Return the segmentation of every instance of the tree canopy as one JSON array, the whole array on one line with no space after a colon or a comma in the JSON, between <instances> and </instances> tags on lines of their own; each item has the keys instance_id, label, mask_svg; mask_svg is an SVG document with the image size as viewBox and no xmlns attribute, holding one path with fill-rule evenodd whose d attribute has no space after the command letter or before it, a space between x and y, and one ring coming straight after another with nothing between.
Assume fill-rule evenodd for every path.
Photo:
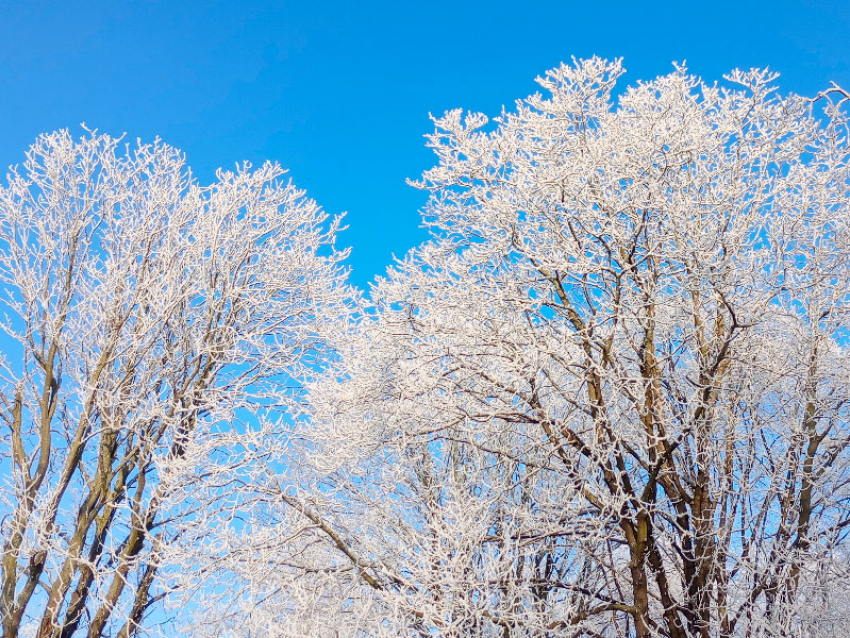
<instances>
[{"instance_id":1,"label":"tree canopy","mask_svg":"<svg viewBox=\"0 0 850 638\"><path fill-rule=\"evenodd\" d=\"M848 325L850 300L850 177L845 92L834 86L814 98L779 94L769 71L732 72L721 84L707 84L682 67L653 80L619 88L622 64L595 58L557 67L538 80L543 90L493 119L457 110L437 119L429 142L438 163L413 184L431 194L422 216L432 237L401 260L362 297L347 289L331 244L336 230L298 191L277 185L278 168L222 173L215 187L197 187L168 148L159 144L117 157L114 140L97 136L76 144L63 134L43 138L31 153L27 180L16 178L0 194L0 270L12 316L5 324L24 355L6 362L3 417L12 436L2 461L13 471L3 488L3 623L21 622L37 608L41 636L132 635L156 592L189 591L196 635L259 637L634 638L833 637L850 627L850 455Z\"/></svg>"},{"instance_id":2,"label":"tree canopy","mask_svg":"<svg viewBox=\"0 0 850 638\"><path fill-rule=\"evenodd\" d=\"M491 122L482 114L453 111L438 119L430 143L439 161L416 185L432 194L423 216L434 238L414 250L372 288L373 307L341 349L340 369L312 387L313 420L301 430L306 444L286 475L280 499L290 505L278 521L277 572L247 574L250 581L271 589L257 617L276 621L269 635L610 637L827 636L848 626L850 495L847 359L850 234L847 126L838 91L815 100L777 94L768 71L734 72L722 86L705 84L680 67L668 76L616 90L621 64L594 59L555 69L539 80L548 95L533 95Z\"/></svg>"},{"instance_id":3,"label":"tree canopy","mask_svg":"<svg viewBox=\"0 0 850 638\"><path fill-rule=\"evenodd\" d=\"M313 367L322 347L321 335L347 294L339 261L344 255L331 249L337 224L326 224L324 214L295 187L280 182L281 168L271 165L220 173L212 186L199 186L177 151L161 143L124 147L119 140L95 133L77 140L63 132L39 137L21 170L14 170L0 193L0 305L3 309L3 355L0 359L0 417L4 433L0 450L0 542L3 546L0 597L3 637L131 636L176 580L173 566L181 563L179 538L199 537L233 521L237 509L248 500L259 442L282 435L281 424L269 415L273 406L294 405L295 382Z\"/></svg>"}]
</instances>

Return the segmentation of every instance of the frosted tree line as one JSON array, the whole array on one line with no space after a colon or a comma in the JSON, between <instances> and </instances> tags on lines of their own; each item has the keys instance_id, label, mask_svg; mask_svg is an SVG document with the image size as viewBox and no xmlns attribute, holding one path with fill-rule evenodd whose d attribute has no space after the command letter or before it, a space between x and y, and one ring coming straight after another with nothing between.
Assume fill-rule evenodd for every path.
<instances>
[{"instance_id":1,"label":"frosted tree line","mask_svg":"<svg viewBox=\"0 0 850 638\"><path fill-rule=\"evenodd\" d=\"M60 638L172 635L260 638L627 638L833 638L850 634L850 177L846 92L834 85L813 98L779 93L768 71L735 72L711 85L678 67L669 75L623 88L621 63L594 58L555 68L539 80L542 90L494 118L454 110L437 119L428 141L438 160L414 185L430 193L422 219L432 234L363 293L346 284L345 251L334 247L341 220L329 218L272 164L219 172L213 185L199 185L179 152L160 142L133 145L92 131L77 140L66 131L40 137L0 190L0 516L2 637Z\"/></svg>"}]
</instances>

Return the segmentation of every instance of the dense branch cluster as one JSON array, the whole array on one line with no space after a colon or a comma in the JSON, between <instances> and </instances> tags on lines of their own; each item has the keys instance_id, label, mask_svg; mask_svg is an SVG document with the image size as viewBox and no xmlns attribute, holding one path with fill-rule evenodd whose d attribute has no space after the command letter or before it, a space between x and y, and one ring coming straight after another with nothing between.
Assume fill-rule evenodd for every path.
<instances>
[{"instance_id":1,"label":"dense branch cluster","mask_svg":"<svg viewBox=\"0 0 850 638\"><path fill-rule=\"evenodd\" d=\"M776 96L765 72L737 73L727 78L739 88L708 87L682 70L611 96L621 66L595 59L553 71L540 81L551 97L533 96L490 125L482 115L450 112L429 139L440 161L417 185L432 193L425 215L434 239L415 250L371 291L375 308L344 347L339 373L313 387L314 420L302 432L309 445L286 479L288 511L279 521L275 576L248 574L272 593L258 616L278 618L271 635L317 635L594 637L834 636L850 627L847 609L850 476L847 338L850 242L847 130L844 115L832 105L819 117L808 99Z\"/></svg>"},{"instance_id":2,"label":"dense branch cluster","mask_svg":"<svg viewBox=\"0 0 850 638\"><path fill-rule=\"evenodd\" d=\"M294 189L276 186L277 168L223 175L209 190L195 186L169 148L156 145L119 158L112 140L94 136L76 145L63 135L43 138L30 155L27 180L16 177L0 194L0 268L10 315L4 326L20 349L4 363L3 447L3 636L37 619L38 636L132 635L156 596L186 592L195 635L271 637L610 638L834 638L850 631L850 205L850 156L844 92L836 86L812 100L777 94L768 71L734 72L723 86L705 84L685 70L618 90L621 64L595 58L555 69L538 81L549 95L533 95L495 120L455 110L438 119L429 140L439 163L414 184L431 194L423 217L433 236L377 281L365 301L345 289L321 214ZM307 403L295 401L288 386L306 391Z\"/></svg>"},{"instance_id":3,"label":"dense branch cluster","mask_svg":"<svg viewBox=\"0 0 850 638\"><path fill-rule=\"evenodd\" d=\"M293 187L278 182L282 170L272 165L220 174L212 187L198 187L177 151L159 143L123 150L118 140L94 134L75 142L67 132L44 136L31 148L21 174L15 172L0 193L0 276L4 314L0 415L2 422L0 509L2 635L47 638L130 636L155 603L167 593L171 577L163 561L181 535L208 533L247 497L243 487L254 470L257 443L277 431L268 409L291 402L287 386L314 362L323 328L343 299L342 274L330 246L336 226L326 227L320 210Z\"/></svg>"}]
</instances>

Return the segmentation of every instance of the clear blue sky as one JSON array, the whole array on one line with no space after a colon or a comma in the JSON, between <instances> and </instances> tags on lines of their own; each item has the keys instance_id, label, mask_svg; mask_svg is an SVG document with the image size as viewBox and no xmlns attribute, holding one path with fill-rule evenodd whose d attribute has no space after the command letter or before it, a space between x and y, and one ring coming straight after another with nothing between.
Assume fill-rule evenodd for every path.
<instances>
[{"instance_id":1,"label":"clear blue sky","mask_svg":"<svg viewBox=\"0 0 850 638\"><path fill-rule=\"evenodd\" d=\"M352 246L353 280L362 286L425 235L418 222L424 195L405 185L405 177L417 177L432 161L422 136L431 130L428 115L459 106L492 114L535 90L534 77L572 56L624 56L628 82L668 72L672 61L686 60L693 71L712 81L734 67L768 66L782 73L782 89L812 95L833 80L850 88L850 2L828 1L720 2L480 2L287 2L199 2L172 0L159 2L41 2L0 0L0 167L16 163L38 133L85 123L104 132L151 140L157 135L185 152L198 177L208 182L215 168L246 159L256 163L270 158L291 169L291 177L330 213L348 212L349 229L339 243Z\"/></svg>"}]
</instances>

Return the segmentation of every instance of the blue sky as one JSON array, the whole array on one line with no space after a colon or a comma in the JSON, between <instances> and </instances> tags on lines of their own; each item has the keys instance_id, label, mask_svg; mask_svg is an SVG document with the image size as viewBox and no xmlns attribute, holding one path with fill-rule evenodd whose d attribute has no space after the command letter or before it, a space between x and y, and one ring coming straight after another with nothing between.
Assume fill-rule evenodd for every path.
<instances>
[{"instance_id":1,"label":"blue sky","mask_svg":"<svg viewBox=\"0 0 850 638\"><path fill-rule=\"evenodd\" d=\"M349 228L339 242L352 247L353 280L362 286L423 237L418 212L426 197L405 184L405 178L416 177L433 162L422 136L431 130L428 116L457 106L497 115L502 106L535 91L534 77L574 56L624 57L628 83L670 71L672 61L686 60L691 70L713 81L734 67L768 66L780 72L782 89L812 95L833 80L850 88L850 3L834 1L714 2L441 2L121 2L19 2L0 1L0 166L18 163L37 133L85 124L105 132L150 140L156 136L183 150L200 180L211 181L215 167L272 159L289 168L294 181L333 215L347 210Z\"/></svg>"}]
</instances>

